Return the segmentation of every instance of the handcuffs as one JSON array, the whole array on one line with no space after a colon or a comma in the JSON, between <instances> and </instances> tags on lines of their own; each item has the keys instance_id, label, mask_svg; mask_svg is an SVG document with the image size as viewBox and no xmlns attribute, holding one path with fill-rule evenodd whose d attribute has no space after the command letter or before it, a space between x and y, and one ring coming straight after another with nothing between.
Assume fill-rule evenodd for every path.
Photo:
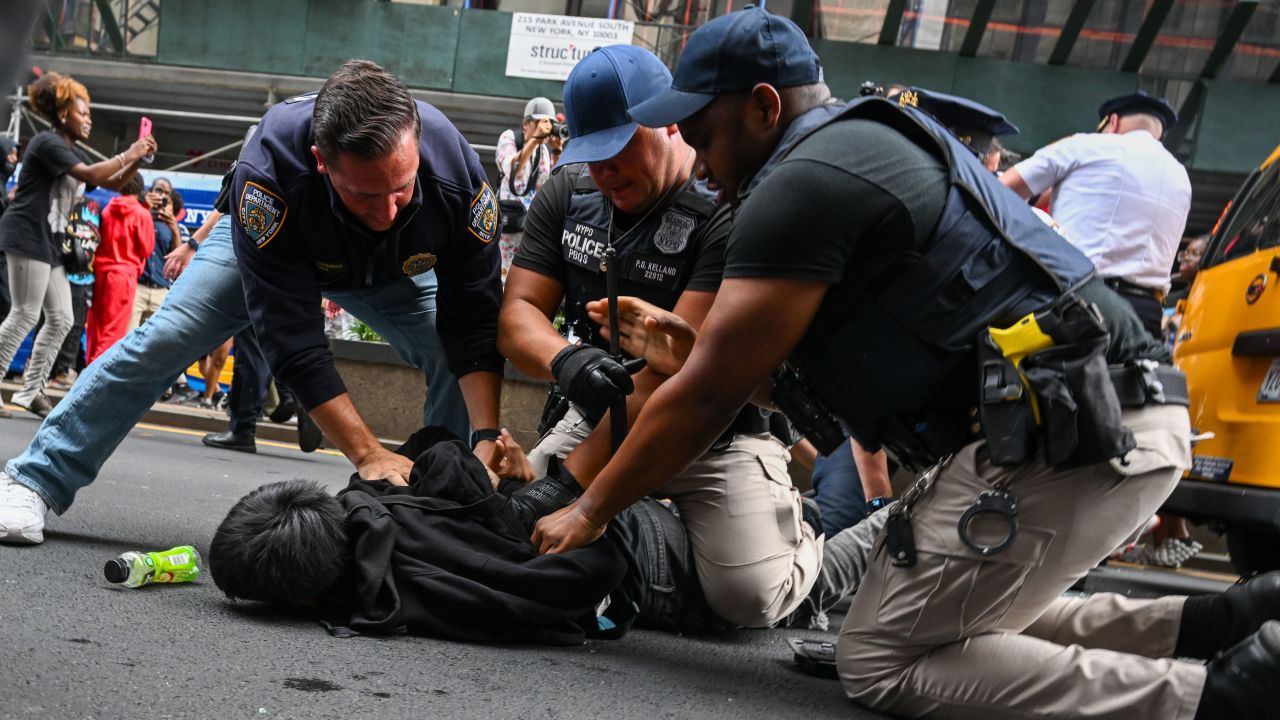
<instances>
[{"instance_id":1,"label":"handcuffs","mask_svg":"<svg viewBox=\"0 0 1280 720\"><path fill-rule=\"evenodd\" d=\"M989 557L1000 553L1007 549L1016 539L1018 527L1017 518L1017 498L1008 490L1009 480L1005 479L996 484L993 489L981 492L975 502L961 515L957 528L960 539L968 547L984 557ZM993 545L985 545L977 543L970 535L969 530L973 521L983 514L995 515L1004 520L1007 528L1007 534L1003 540Z\"/></svg>"}]
</instances>

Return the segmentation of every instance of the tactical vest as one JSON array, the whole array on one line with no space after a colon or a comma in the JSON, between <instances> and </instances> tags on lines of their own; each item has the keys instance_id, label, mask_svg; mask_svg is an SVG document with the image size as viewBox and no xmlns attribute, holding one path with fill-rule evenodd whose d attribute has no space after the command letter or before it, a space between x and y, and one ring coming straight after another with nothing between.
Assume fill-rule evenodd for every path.
<instances>
[{"instance_id":1,"label":"tactical vest","mask_svg":"<svg viewBox=\"0 0 1280 720\"><path fill-rule=\"evenodd\" d=\"M938 456L954 451L972 439L970 410L977 402L976 340L990 325L1005 327L1028 313L1047 306L1094 275L1091 262L1035 216L1026 205L977 162L976 157L943 126L927 114L875 97L855 100L842 108L822 108L798 119L799 126L761 171L765 175L806 137L833 122L857 118L886 123L944 162L950 175L948 197L934 231L920 247L908 247L879 274L850 281L850 276L830 290L823 306L840 308L840 313L819 313L826 321L812 325L792 357L803 379L866 447L887 443L906 454ZM856 249L848 272L860 273Z\"/></svg>"},{"instance_id":2,"label":"tactical vest","mask_svg":"<svg viewBox=\"0 0 1280 720\"><path fill-rule=\"evenodd\" d=\"M571 165L562 171L576 176L572 195L564 216L561 242L562 256L566 263L565 292L565 319L578 337L606 349L608 343L600 338L585 311L585 303L606 297L606 277L600 266L606 248L611 241L616 250L619 273L619 294L639 297L659 307L670 310L686 287L702 250L705 233L716 210L715 197L702 183L691 179L677 191L667 207L657 210L625 230L611 226L612 204L598 189L583 165Z\"/></svg>"}]
</instances>

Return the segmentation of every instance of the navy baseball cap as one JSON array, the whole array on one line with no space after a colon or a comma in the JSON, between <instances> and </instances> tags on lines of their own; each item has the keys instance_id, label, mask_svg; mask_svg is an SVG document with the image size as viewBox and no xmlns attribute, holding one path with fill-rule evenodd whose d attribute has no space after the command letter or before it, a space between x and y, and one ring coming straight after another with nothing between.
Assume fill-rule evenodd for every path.
<instances>
[{"instance_id":1,"label":"navy baseball cap","mask_svg":"<svg viewBox=\"0 0 1280 720\"><path fill-rule=\"evenodd\" d=\"M1104 120L1112 114L1123 116L1127 114L1141 113L1153 115L1160 119L1165 131L1177 123L1177 114L1167 101L1162 98L1153 97L1141 91L1106 100L1098 109L1099 120Z\"/></svg>"},{"instance_id":2,"label":"navy baseball cap","mask_svg":"<svg viewBox=\"0 0 1280 720\"><path fill-rule=\"evenodd\" d=\"M565 116L570 133L570 139L556 166L573 163L602 161L611 158L623 150L639 126L628 116L627 107L655 97L670 86L671 74L662 62L648 50L630 45L613 45L598 48L579 61L566 80L564 95Z\"/></svg>"},{"instance_id":3,"label":"navy baseball cap","mask_svg":"<svg viewBox=\"0 0 1280 720\"><path fill-rule=\"evenodd\" d=\"M631 118L647 127L663 127L682 121L696 113L721 94L747 91L757 84L766 83L778 88L806 85L820 82L823 78L820 61L801 29L789 19L769 13L760 7L749 5L743 9L714 19L702 25L690 37L676 68L671 88L660 96L630 107Z\"/></svg>"}]
</instances>

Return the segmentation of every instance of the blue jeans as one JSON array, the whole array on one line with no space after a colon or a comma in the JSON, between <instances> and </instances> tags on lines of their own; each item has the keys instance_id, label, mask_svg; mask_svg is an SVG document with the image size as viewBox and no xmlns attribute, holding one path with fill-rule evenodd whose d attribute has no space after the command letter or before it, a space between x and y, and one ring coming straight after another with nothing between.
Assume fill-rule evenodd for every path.
<instances>
[{"instance_id":1,"label":"blue jeans","mask_svg":"<svg viewBox=\"0 0 1280 720\"><path fill-rule=\"evenodd\" d=\"M853 459L850 440L847 440L828 456L818 456L812 475L813 497L821 511L823 525L827 538L833 537L842 530L853 526L867 517L868 511L860 477Z\"/></svg>"},{"instance_id":2,"label":"blue jeans","mask_svg":"<svg viewBox=\"0 0 1280 720\"><path fill-rule=\"evenodd\" d=\"M76 492L91 483L115 448L187 366L251 324L231 242L230 221L225 218L217 224L155 315L105 352L81 374L71 391L45 420L25 452L4 468L10 477L39 494L54 511L61 515L72 503ZM332 294L331 298L385 336L405 360L422 368L433 391L424 421L444 426L465 438L469 435L468 416L456 381L448 370L435 327L435 278L425 280L420 277L384 287Z\"/></svg>"}]
</instances>

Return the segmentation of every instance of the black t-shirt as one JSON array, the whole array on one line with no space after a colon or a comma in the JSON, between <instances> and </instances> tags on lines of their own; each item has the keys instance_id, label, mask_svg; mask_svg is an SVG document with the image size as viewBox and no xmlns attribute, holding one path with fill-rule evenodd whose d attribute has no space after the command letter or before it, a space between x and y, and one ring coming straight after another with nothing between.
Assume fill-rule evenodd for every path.
<instances>
[{"instance_id":1,"label":"black t-shirt","mask_svg":"<svg viewBox=\"0 0 1280 720\"><path fill-rule=\"evenodd\" d=\"M79 181L67 174L68 170L77 164L90 162L80 150L68 146L55 131L43 131L31 139L22 157L22 167L13 201L0 218L0 251L35 259L52 264L60 258L60 249L56 245L55 234L63 232L68 212L73 206Z\"/></svg>"},{"instance_id":2,"label":"black t-shirt","mask_svg":"<svg viewBox=\"0 0 1280 720\"><path fill-rule=\"evenodd\" d=\"M512 264L564 282L569 266L563 256L561 245L566 212L570 204L577 173L560 171L546 182L535 197L526 218L524 234ZM714 292L718 290L724 266L726 241L729 235L731 214L727 208L718 212L705 232L701 250L685 290ZM632 216L616 211L614 217L615 230L624 232L641 219L642 215Z\"/></svg>"},{"instance_id":3,"label":"black t-shirt","mask_svg":"<svg viewBox=\"0 0 1280 720\"><path fill-rule=\"evenodd\" d=\"M724 273L725 278L780 278L818 281L843 286L861 284L885 270L887 264L927 242L939 218L947 196L949 178L943 162L890 127L870 120L844 120L827 125L803 140L764 178L738 210L729 242ZM829 292L812 327L838 327L846 313L847 292Z\"/></svg>"}]
</instances>

